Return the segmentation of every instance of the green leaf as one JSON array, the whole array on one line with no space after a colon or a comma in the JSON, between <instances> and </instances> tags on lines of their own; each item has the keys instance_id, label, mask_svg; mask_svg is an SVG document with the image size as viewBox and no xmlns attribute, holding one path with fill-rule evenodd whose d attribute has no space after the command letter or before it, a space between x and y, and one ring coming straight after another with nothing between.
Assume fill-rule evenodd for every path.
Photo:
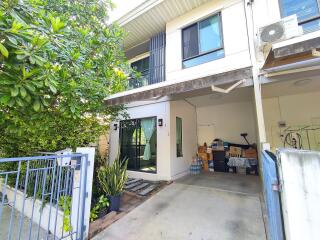
<instances>
[{"instance_id":1,"label":"green leaf","mask_svg":"<svg viewBox=\"0 0 320 240\"><path fill-rule=\"evenodd\" d=\"M53 32L57 32L65 26L66 25L62 22L61 21L59 17L56 18L52 17L51 19L51 23L53 31Z\"/></svg>"},{"instance_id":2,"label":"green leaf","mask_svg":"<svg viewBox=\"0 0 320 240\"><path fill-rule=\"evenodd\" d=\"M17 87L15 87L11 89L11 95L12 97L16 97L19 93L19 88Z\"/></svg>"},{"instance_id":3,"label":"green leaf","mask_svg":"<svg viewBox=\"0 0 320 240\"><path fill-rule=\"evenodd\" d=\"M19 98L17 98L16 101L19 106L22 107L24 106L24 102Z\"/></svg>"},{"instance_id":4,"label":"green leaf","mask_svg":"<svg viewBox=\"0 0 320 240\"><path fill-rule=\"evenodd\" d=\"M41 101L37 100L33 103L33 108L37 113L40 109L40 102Z\"/></svg>"},{"instance_id":5,"label":"green leaf","mask_svg":"<svg viewBox=\"0 0 320 240\"><path fill-rule=\"evenodd\" d=\"M10 96L8 95L4 95L0 98L0 102L4 104L7 104L10 100Z\"/></svg>"},{"instance_id":6,"label":"green leaf","mask_svg":"<svg viewBox=\"0 0 320 240\"><path fill-rule=\"evenodd\" d=\"M52 93L56 94L57 92L57 88L56 90L55 86L51 85L49 85L49 87Z\"/></svg>"},{"instance_id":7,"label":"green leaf","mask_svg":"<svg viewBox=\"0 0 320 240\"><path fill-rule=\"evenodd\" d=\"M34 92L36 90L34 86L30 83L27 83L25 86L32 92Z\"/></svg>"},{"instance_id":8,"label":"green leaf","mask_svg":"<svg viewBox=\"0 0 320 240\"><path fill-rule=\"evenodd\" d=\"M15 45L19 44L18 43L16 39L16 38L9 36L7 36L8 40Z\"/></svg>"},{"instance_id":9,"label":"green leaf","mask_svg":"<svg viewBox=\"0 0 320 240\"><path fill-rule=\"evenodd\" d=\"M15 99L13 98L12 97L8 104L8 106L12 107L15 103Z\"/></svg>"},{"instance_id":10,"label":"green leaf","mask_svg":"<svg viewBox=\"0 0 320 240\"><path fill-rule=\"evenodd\" d=\"M8 58L9 54L9 53L5 46L1 43L0 44L0 51L3 56L7 58Z\"/></svg>"},{"instance_id":11,"label":"green leaf","mask_svg":"<svg viewBox=\"0 0 320 240\"><path fill-rule=\"evenodd\" d=\"M27 92L25 88L21 86L20 89L20 93L23 98L25 98L27 94Z\"/></svg>"}]
</instances>

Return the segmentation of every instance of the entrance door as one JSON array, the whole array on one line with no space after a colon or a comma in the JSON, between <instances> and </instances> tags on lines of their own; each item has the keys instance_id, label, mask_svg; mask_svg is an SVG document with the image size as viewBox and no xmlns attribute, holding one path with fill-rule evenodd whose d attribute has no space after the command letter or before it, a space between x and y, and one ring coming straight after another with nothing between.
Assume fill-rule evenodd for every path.
<instances>
[{"instance_id":1,"label":"entrance door","mask_svg":"<svg viewBox=\"0 0 320 240\"><path fill-rule=\"evenodd\" d=\"M150 117L152 118L135 119L125 120L120 122L120 158L123 159L128 158L128 165L127 169L136 171L151 172L156 173L157 145L157 136L156 121L156 117ZM146 150L146 144L150 144L149 145Z\"/></svg>"}]
</instances>

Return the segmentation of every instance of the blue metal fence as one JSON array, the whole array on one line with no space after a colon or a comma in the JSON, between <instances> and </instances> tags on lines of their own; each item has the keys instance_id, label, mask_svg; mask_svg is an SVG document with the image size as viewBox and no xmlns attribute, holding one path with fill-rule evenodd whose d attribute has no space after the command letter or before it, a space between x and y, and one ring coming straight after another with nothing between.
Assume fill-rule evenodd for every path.
<instances>
[{"instance_id":1,"label":"blue metal fence","mask_svg":"<svg viewBox=\"0 0 320 240\"><path fill-rule=\"evenodd\" d=\"M85 198L86 169L88 162L88 154L69 154L67 155L59 155L13 158L8 158L0 159L0 239L84 239L84 215L83 213Z\"/></svg>"},{"instance_id":2,"label":"blue metal fence","mask_svg":"<svg viewBox=\"0 0 320 240\"><path fill-rule=\"evenodd\" d=\"M263 158L263 168L264 190L264 195L265 199L268 218L268 228L267 226L269 240L282 240L284 239L282 219L279 192L279 184L278 180L277 173L276 159L274 159L264 150L262 154Z\"/></svg>"}]
</instances>

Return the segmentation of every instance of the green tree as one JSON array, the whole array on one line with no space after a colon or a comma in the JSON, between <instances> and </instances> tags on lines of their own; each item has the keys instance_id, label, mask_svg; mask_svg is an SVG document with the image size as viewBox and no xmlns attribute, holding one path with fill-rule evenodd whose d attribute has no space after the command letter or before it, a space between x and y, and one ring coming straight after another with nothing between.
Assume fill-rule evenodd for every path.
<instances>
[{"instance_id":1,"label":"green tree","mask_svg":"<svg viewBox=\"0 0 320 240\"><path fill-rule=\"evenodd\" d=\"M52 151L69 147L82 146L94 141L107 127L109 122L117 116L122 107L106 107L103 103L103 99L109 95L125 89L126 85L126 74L129 70L122 50L123 30L116 25L106 25L107 13L112 7L111 1L93 0L1 0L0 4L0 154L7 156L17 156L33 154L41 150Z\"/></svg>"}]
</instances>

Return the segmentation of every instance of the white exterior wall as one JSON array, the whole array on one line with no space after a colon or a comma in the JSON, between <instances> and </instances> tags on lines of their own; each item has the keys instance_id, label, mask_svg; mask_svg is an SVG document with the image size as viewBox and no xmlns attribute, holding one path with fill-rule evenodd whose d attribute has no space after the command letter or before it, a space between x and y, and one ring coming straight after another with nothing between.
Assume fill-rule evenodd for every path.
<instances>
[{"instance_id":1,"label":"white exterior wall","mask_svg":"<svg viewBox=\"0 0 320 240\"><path fill-rule=\"evenodd\" d=\"M208 145L213 139L218 138L229 142L241 144L246 144L245 140L239 135L242 133L248 133L247 139L251 144L256 143L256 135L254 106L254 102L236 102L224 104L199 107L197 109L197 114L198 130L202 127L209 126L209 128L212 128L212 131L198 131L198 138L201 142L204 139L206 139ZM203 145L203 142L199 143L199 144Z\"/></svg>"},{"instance_id":2,"label":"white exterior wall","mask_svg":"<svg viewBox=\"0 0 320 240\"><path fill-rule=\"evenodd\" d=\"M170 102L170 117L171 125L170 129L171 133L170 142L171 147L170 151L171 169L171 175L174 180L185 175L189 173L189 168L193 157L195 157L197 150L197 133L196 124L197 120L196 115L196 109L193 105L183 100ZM183 157L177 157L176 151L176 117L180 117L182 120L182 147Z\"/></svg>"},{"instance_id":3,"label":"white exterior wall","mask_svg":"<svg viewBox=\"0 0 320 240\"><path fill-rule=\"evenodd\" d=\"M261 0L259 1L254 1L253 6L253 13L254 21L256 28L267 25L270 23L272 23L281 19L280 9L279 4L279 0Z\"/></svg>"},{"instance_id":4,"label":"white exterior wall","mask_svg":"<svg viewBox=\"0 0 320 240\"><path fill-rule=\"evenodd\" d=\"M161 127L157 126L157 173L147 173L135 171L128 171L129 177L136 178L142 178L152 180L171 180L170 169L170 123L169 119L170 113L170 109L169 102L162 102L128 108L126 111L131 119L151 117L157 116L157 119L162 118L163 120L163 126ZM118 156L119 150L119 121L118 124L118 130L113 130L113 123L111 123L110 132L110 136L109 147L110 149L109 158L111 162Z\"/></svg>"},{"instance_id":5,"label":"white exterior wall","mask_svg":"<svg viewBox=\"0 0 320 240\"><path fill-rule=\"evenodd\" d=\"M250 57L248 49L248 40L247 36L245 15L243 1L227 1L211 1L191 11L184 15L177 18L172 21L167 23L166 28L166 81L181 81L194 79L203 77L250 66L251 66ZM182 35L181 30L193 23L210 16L217 12L221 12L222 18L223 40L224 41L225 57L220 59L189 68L183 69L182 66Z\"/></svg>"},{"instance_id":6,"label":"white exterior wall","mask_svg":"<svg viewBox=\"0 0 320 240\"><path fill-rule=\"evenodd\" d=\"M286 121L287 127L291 126L312 125L320 125L320 110L318 101L315 99L320 99L320 91L315 92L300 94L290 95L263 99L263 105L265 122L266 126L267 140L270 143L273 150L279 147L283 147L283 138L280 138L281 130L278 126L278 121ZM317 132L309 132L310 136L310 144L313 149L320 149L319 131ZM303 139L304 143L307 139Z\"/></svg>"}]
</instances>

